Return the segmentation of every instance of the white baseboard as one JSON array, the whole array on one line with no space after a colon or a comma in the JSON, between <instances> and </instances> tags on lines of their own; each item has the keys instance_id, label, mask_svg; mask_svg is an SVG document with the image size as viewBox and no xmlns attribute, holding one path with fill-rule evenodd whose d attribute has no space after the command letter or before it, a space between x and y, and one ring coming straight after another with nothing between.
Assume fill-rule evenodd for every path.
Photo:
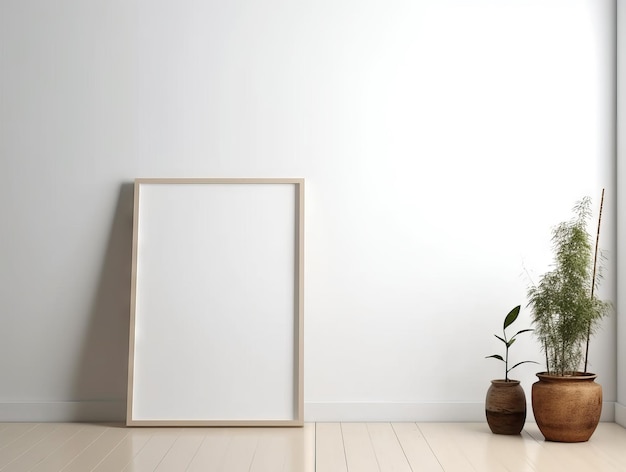
<instances>
[{"instance_id":1,"label":"white baseboard","mask_svg":"<svg viewBox=\"0 0 626 472\"><path fill-rule=\"evenodd\" d=\"M626 428L626 406L616 402L615 405L615 422L620 425Z\"/></svg>"},{"instance_id":2,"label":"white baseboard","mask_svg":"<svg viewBox=\"0 0 626 472\"><path fill-rule=\"evenodd\" d=\"M367 421L371 422L384 421L409 422L480 422L485 421L485 407L483 403L408 403L372 402L368 403L340 402L306 402L305 407L305 422L358 422ZM601 417L602 422L615 422L616 411L615 402L604 402ZM527 413L527 421L535 422L530 404Z\"/></svg>"},{"instance_id":3,"label":"white baseboard","mask_svg":"<svg viewBox=\"0 0 626 472\"><path fill-rule=\"evenodd\" d=\"M404 422L409 421L432 422L476 422L485 420L484 403L402 403L380 402L310 402L305 404L305 421L314 422L332 422L389 421Z\"/></svg>"},{"instance_id":4,"label":"white baseboard","mask_svg":"<svg viewBox=\"0 0 626 472\"><path fill-rule=\"evenodd\" d=\"M24 402L14 403L0 403L0 422L126 422L126 400L116 400L114 401L88 401L29 403Z\"/></svg>"},{"instance_id":5,"label":"white baseboard","mask_svg":"<svg viewBox=\"0 0 626 472\"><path fill-rule=\"evenodd\" d=\"M480 422L485 421L484 403L404 403L382 402L306 402L305 407L305 422L360 422L364 421L429 422ZM124 400L113 401L89 401L33 403L0 403L0 422L126 422L126 404ZM626 427L626 407L618 403L604 401L601 422L615 422ZM532 409L528 406L527 421L534 421Z\"/></svg>"}]
</instances>

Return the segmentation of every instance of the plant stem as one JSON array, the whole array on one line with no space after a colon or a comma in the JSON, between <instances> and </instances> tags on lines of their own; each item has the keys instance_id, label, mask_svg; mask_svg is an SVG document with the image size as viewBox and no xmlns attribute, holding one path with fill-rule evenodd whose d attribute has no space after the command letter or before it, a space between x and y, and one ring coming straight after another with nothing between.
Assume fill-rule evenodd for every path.
<instances>
[{"instance_id":1,"label":"plant stem","mask_svg":"<svg viewBox=\"0 0 626 472\"><path fill-rule=\"evenodd\" d=\"M593 266L592 278L591 283L591 291L590 296L593 301L594 296L594 292L596 283L597 261L599 242L600 231L602 214L604 197L605 189L602 189L600 207L599 211L596 238ZM585 374L587 371L588 361L589 345L591 333L591 320L589 323L587 334L585 354L584 370Z\"/></svg>"},{"instance_id":2,"label":"plant stem","mask_svg":"<svg viewBox=\"0 0 626 472\"><path fill-rule=\"evenodd\" d=\"M508 339L506 338L506 334L504 328L503 331L505 343L505 382L509 382L508 375L508 371L509 373L508 366L508 356L509 350Z\"/></svg>"}]
</instances>

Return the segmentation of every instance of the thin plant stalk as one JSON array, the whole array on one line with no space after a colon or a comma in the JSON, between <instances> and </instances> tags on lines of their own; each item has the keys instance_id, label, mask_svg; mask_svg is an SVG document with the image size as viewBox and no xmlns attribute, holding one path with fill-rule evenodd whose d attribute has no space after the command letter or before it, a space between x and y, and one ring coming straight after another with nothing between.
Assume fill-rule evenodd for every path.
<instances>
[{"instance_id":1,"label":"thin plant stalk","mask_svg":"<svg viewBox=\"0 0 626 472\"><path fill-rule=\"evenodd\" d=\"M509 372L518 366L527 363L537 363L533 361L522 361L509 368L509 349L516 340L517 336L523 333L533 331L532 329L524 329L517 332L510 338L507 337L506 330L509 326L515 322L519 314L521 306L519 304L508 313L504 320L502 332L503 336L493 335L505 345L505 355L504 359L501 355L497 354L486 356L488 358L494 358L505 363L505 382L509 382Z\"/></svg>"},{"instance_id":2,"label":"thin plant stalk","mask_svg":"<svg viewBox=\"0 0 626 472\"><path fill-rule=\"evenodd\" d=\"M591 290L590 296L593 301L596 283L597 265L600 232L604 197L605 189L602 189L598 220L596 239L594 257L592 277ZM584 372L587 373L588 360L589 346L591 334L591 323L590 321L588 328L585 353Z\"/></svg>"},{"instance_id":3,"label":"thin plant stalk","mask_svg":"<svg viewBox=\"0 0 626 472\"><path fill-rule=\"evenodd\" d=\"M508 342L506 346L506 350L505 357L506 355L505 366L506 371L505 374L505 381L509 383L509 379L508 375L509 373L508 368L509 350L509 346Z\"/></svg>"},{"instance_id":4,"label":"thin plant stalk","mask_svg":"<svg viewBox=\"0 0 626 472\"><path fill-rule=\"evenodd\" d=\"M505 342L505 381L509 383L509 376L508 378L509 371L508 366L509 352L509 348L510 346L509 341L506 337L506 333L504 328L503 330L503 335Z\"/></svg>"}]
</instances>

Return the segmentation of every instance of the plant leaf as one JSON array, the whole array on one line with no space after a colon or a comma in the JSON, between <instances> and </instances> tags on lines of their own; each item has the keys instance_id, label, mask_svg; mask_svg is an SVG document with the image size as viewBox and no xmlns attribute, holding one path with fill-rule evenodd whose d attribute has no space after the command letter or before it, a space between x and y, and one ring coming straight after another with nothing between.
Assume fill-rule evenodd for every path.
<instances>
[{"instance_id":1,"label":"plant leaf","mask_svg":"<svg viewBox=\"0 0 626 472\"><path fill-rule=\"evenodd\" d=\"M532 361L523 361L516 364L509 369L508 370L507 372L512 370L514 368L522 364L527 363L531 363L538 364L538 362Z\"/></svg>"},{"instance_id":2,"label":"plant leaf","mask_svg":"<svg viewBox=\"0 0 626 472\"><path fill-rule=\"evenodd\" d=\"M510 339L506 344L508 348L509 347L514 343L516 339L514 338Z\"/></svg>"},{"instance_id":3,"label":"plant leaf","mask_svg":"<svg viewBox=\"0 0 626 472\"><path fill-rule=\"evenodd\" d=\"M517 318L520 312L520 305L518 305L509 312L505 319L504 324L504 329L505 329L513 323Z\"/></svg>"},{"instance_id":4,"label":"plant leaf","mask_svg":"<svg viewBox=\"0 0 626 472\"><path fill-rule=\"evenodd\" d=\"M497 338L505 344L507 344L507 341L501 337L497 335L494 334L495 337Z\"/></svg>"},{"instance_id":5,"label":"plant leaf","mask_svg":"<svg viewBox=\"0 0 626 472\"><path fill-rule=\"evenodd\" d=\"M516 337L516 336L525 332L530 332L535 330L532 329L524 329L519 331L512 337Z\"/></svg>"},{"instance_id":6,"label":"plant leaf","mask_svg":"<svg viewBox=\"0 0 626 472\"><path fill-rule=\"evenodd\" d=\"M486 356L486 358L494 358L504 362L504 358L503 360L502 356L495 354L497 355Z\"/></svg>"}]
</instances>

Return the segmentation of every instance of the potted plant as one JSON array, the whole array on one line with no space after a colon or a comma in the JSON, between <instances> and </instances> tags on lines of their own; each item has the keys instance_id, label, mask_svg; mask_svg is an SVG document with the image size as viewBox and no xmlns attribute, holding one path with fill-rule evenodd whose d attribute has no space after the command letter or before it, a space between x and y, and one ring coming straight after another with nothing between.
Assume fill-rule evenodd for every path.
<instances>
[{"instance_id":1,"label":"potted plant","mask_svg":"<svg viewBox=\"0 0 626 472\"><path fill-rule=\"evenodd\" d=\"M486 357L502 361L505 365L504 371L505 375L503 379L492 380L486 396L485 407L486 416L489 427L494 434L517 435L522 431L526 417L526 398L519 380L509 379L509 372L519 365L535 361L521 361L509 368L509 350L515 341L518 335L533 329L522 329L508 339L506 332L507 328L513 324L518 317L520 312L519 304L509 312L504 319L502 336L493 335L505 345L505 357L495 354Z\"/></svg>"},{"instance_id":2,"label":"potted plant","mask_svg":"<svg viewBox=\"0 0 626 472\"><path fill-rule=\"evenodd\" d=\"M610 304L595 297L595 291L598 281L598 244L604 194L603 190L594 249L591 236L587 230L587 222L591 215L591 200L586 196L573 208L574 216L571 220L560 223L553 231L554 269L541 276L538 284L530 287L528 293L535 333L545 354L547 371L536 374L540 380L532 385L532 408L538 427L547 440L565 442L578 442L587 441L593 433L599 421L602 407L602 386L595 382L596 374L587 372L589 340L601 320L609 311Z\"/></svg>"}]
</instances>

